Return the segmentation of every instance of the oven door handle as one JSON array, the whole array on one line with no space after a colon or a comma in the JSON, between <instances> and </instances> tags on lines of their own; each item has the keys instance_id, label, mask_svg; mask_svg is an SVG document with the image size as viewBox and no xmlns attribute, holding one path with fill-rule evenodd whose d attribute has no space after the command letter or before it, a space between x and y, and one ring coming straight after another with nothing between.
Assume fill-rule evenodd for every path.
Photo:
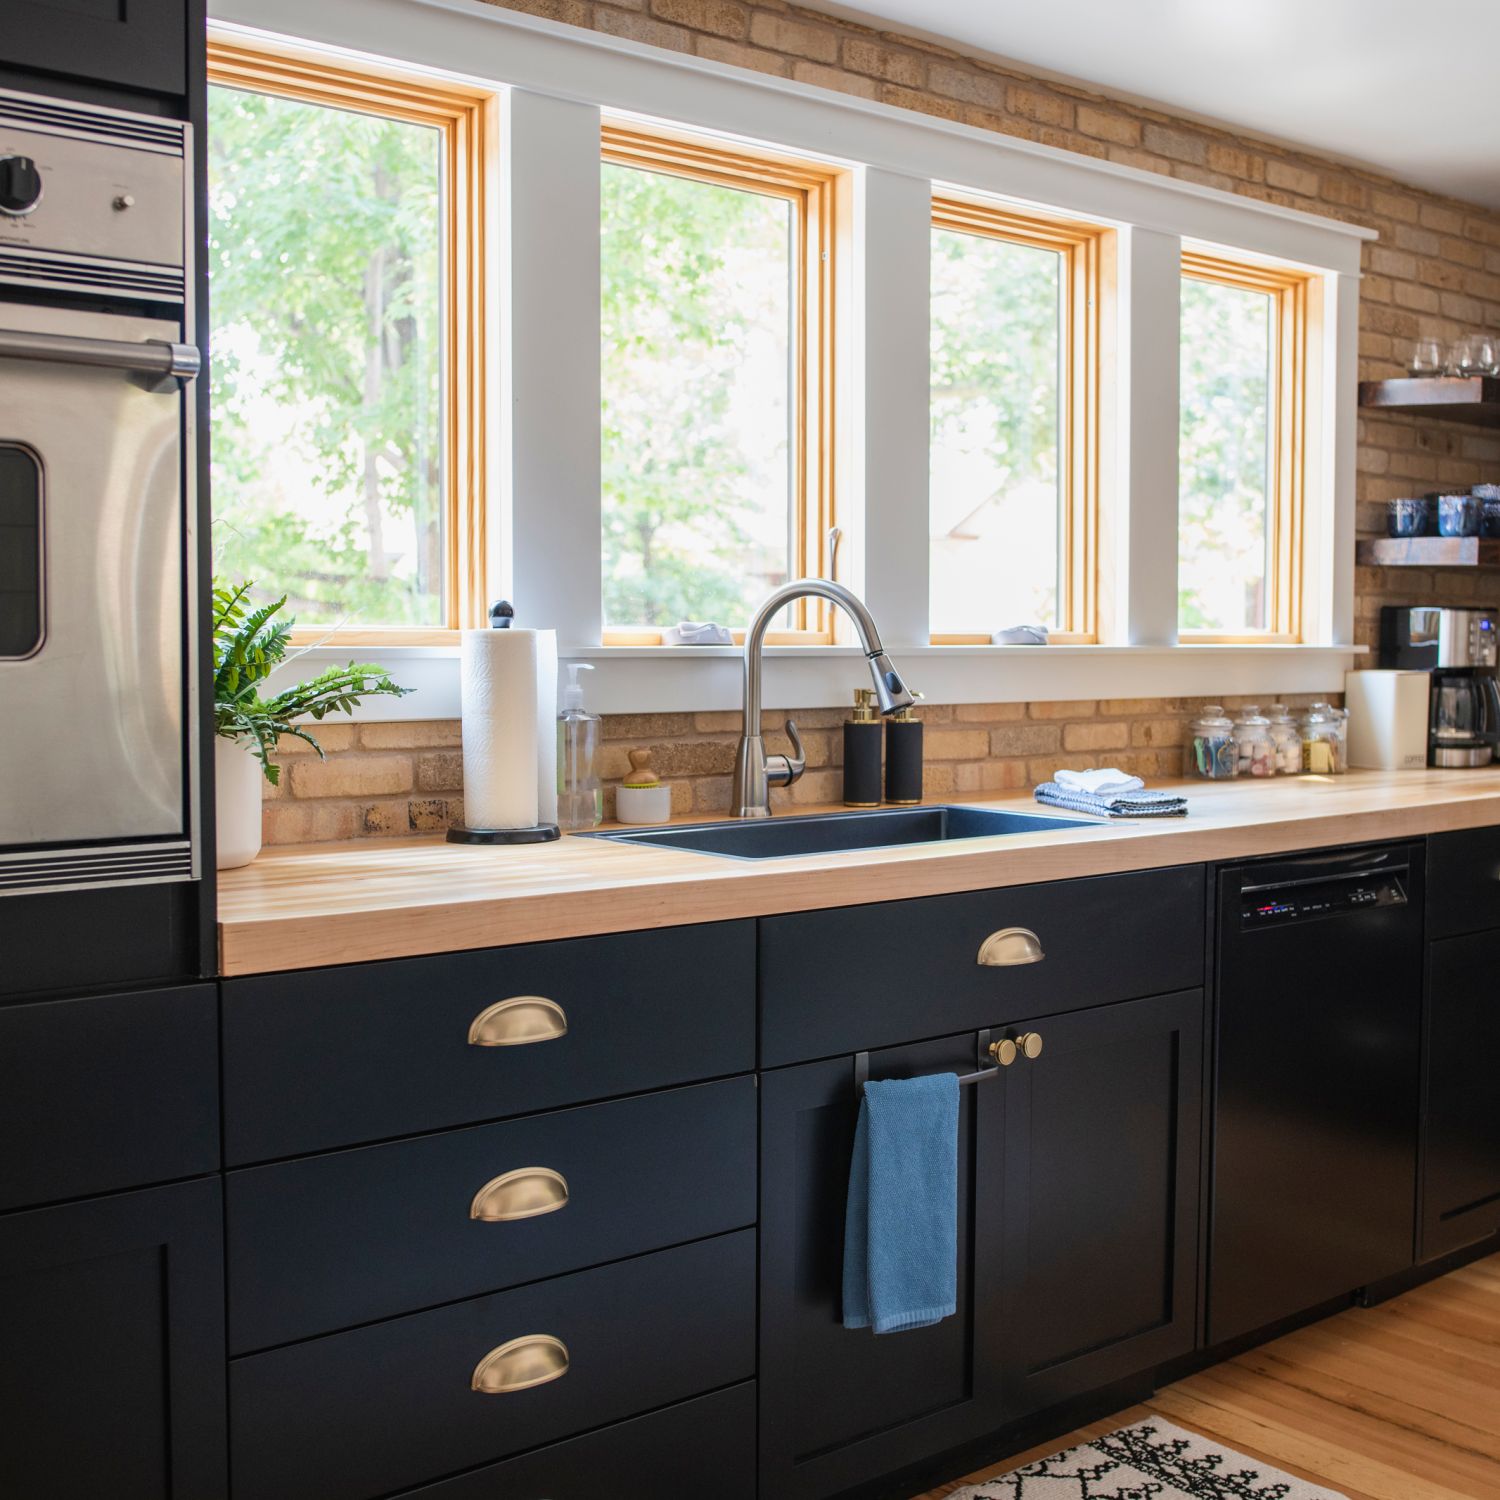
<instances>
[{"instance_id":1,"label":"oven door handle","mask_svg":"<svg viewBox=\"0 0 1500 1500\"><path fill-rule=\"evenodd\" d=\"M201 353L195 346L161 340L123 341L0 328L0 358L49 361L120 369L155 377L154 388L170 390L172 380L185 382L195 378L201 371Z\"/></svg>"}]
</instances>

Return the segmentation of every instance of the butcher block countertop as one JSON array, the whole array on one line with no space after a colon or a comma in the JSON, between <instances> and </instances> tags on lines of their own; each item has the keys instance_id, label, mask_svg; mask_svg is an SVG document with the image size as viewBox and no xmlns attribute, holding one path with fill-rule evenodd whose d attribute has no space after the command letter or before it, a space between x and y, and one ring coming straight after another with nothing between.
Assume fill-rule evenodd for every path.
<instances>
[{"instance_id":1,"label":"butcher block countertop","mask_svg":"<svg viewBox=\"0 0 1500 1500\"><path fill-rule=\"evenodd\" d=\"M1179 784L1191 803L1187 818L1091 823L1083 828L759 861L567 836L552 844L505 847L461 846L428 837L272 848L248 866L220 874L218 908L221 973L235 976L850 905L1428 834L1500 823L1500 768L1469 771L1352 772L1344 776ZM1027 795L962 803L1046 812Z\"/></svg>"}]
</instances>

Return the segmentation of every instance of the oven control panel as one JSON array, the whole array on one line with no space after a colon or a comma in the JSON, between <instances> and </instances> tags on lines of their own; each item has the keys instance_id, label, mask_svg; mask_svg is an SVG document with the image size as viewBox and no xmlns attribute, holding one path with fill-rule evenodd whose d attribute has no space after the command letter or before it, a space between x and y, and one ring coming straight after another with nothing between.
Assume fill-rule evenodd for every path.
<instances>
[{"instance_id":1,"label":"oven control panel","mask_svg":"<svg viewBox=\"0 0 1500 1500\"><path fill-rule=\"evenodd\" d=\"M0 90L0 283L31 289L90 291L156 301L183 301L186 255L188 127L179 122Z\"/></svg>"}]
</instances>

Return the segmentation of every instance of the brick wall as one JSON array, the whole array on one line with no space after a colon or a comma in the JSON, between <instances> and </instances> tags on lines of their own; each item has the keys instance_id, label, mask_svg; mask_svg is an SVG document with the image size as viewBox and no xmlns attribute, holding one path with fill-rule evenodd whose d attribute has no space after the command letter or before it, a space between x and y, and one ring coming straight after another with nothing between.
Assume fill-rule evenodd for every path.
<instances>
[{"instance_id":1,"label":"brick wall","mask_svg":"<svg viewBox=\"0 0 1500 1500\"><path fill-rule=\"evenodd\" d=\"M933 43L769 0L490 0L507 8L847 93L1375 228L1381 237L1364 248L1360 330L1361 378L1400 375L1408 345L1419 335L1446 340L1481 329L1500 330L1500 215L1317 156L1011 69ZM1183 725L1201 699L928 706L928 792L939 796L1024 786L1062 765L1121 764L1147 775L1177 774ZM320 730L329 760L290 751L282 788L266 798L266 840L276 843L436 831L461 815L461 765L457 724L328 726ZM1387 498L1500 478L1500 434L1388 416L1360 421L1357 488L1359 535L1380 534ZM605 777L622 775L627 746L651 745L660 774L674 782L679 811L721 812L733 753L733 714L614 716L606 721ZM1379 606L1391 602L1482 603L1500 608L1500 574L1359 568L1356 575L1357 640L1372 644ZM783 802L837 801L841 710L815 708L795 715L807 731L809 771Z\"/></svg>"},{"instance_id":2,"label":"brick wall","mask_svg":"<svg viewBox=\"0 0 1500 1500\"><path fill-rule=\"evenodd\" d=\"M1012 792L1049 777L1059 767L1118 766L1151 780L1182 775L1187 725L1206 699L1125 699L1094 701L922 706L927 798ZM268 845L441 832L463 817L460 725L455 721L320 726L316 731L328 757L322 762L300 741L283 744L281 786L265 787L264 832ZM650 748L654 768L672 787L674 813L710 816L725 813L740 721L738 712L605 715L599 769L605 784L605 814L613 817L615 785L629 768L628 749ZM792 710L803 740L808 770L791 789L773 791L773 805L783 810L841 801L842 723L848 712L837 707ZM765 713L762 730L773 754L790 749L782 729L785 712ZM1312 701L1311 695L1289 695L1281 701L1300 708ZM1251 700L1224 698L1231 708Z\"/></svg>"}]
</instances>

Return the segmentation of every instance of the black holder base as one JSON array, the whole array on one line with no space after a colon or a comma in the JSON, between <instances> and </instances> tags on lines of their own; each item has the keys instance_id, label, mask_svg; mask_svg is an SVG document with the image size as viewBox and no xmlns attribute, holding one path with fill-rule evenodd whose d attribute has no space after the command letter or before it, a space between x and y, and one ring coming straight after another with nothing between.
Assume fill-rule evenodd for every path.
<instances>
[{"instance_id":1,"label":"black holder base","mask_svg":"<svg viewBox=\"0 0 1500 1500\"><path fill-rule=\"evenodd\" d=\"M457 824L448 830L446 837L448 842L477 845L510 845L533 844L555 841L560 838L560 827L554 823L510 829L470 828Z\"/></svg>"}]
</instances>

